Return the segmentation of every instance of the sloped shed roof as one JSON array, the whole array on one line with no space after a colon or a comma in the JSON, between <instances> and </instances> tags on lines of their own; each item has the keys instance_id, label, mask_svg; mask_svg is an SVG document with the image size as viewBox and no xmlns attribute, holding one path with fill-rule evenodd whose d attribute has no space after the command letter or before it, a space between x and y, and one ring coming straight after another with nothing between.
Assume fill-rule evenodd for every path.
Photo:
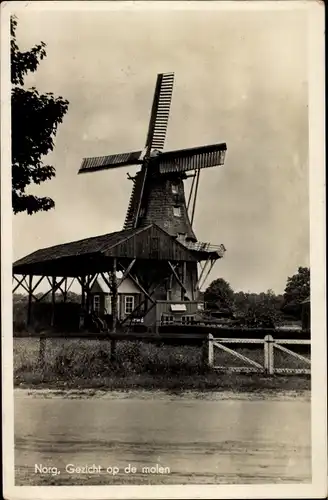
<instances>
[{"instance_id":1,"label":"sloped shed roof","mask_svg":"<svg viewBox=\"0 0 328 500\"><path fill-rule=\"evenodd\" d=\"M113 256L119 259L147 259L181 261L197 261L196 256L163 230L154 224L145 227L121 231L54 246L38 250L16 261L13 265L13 274L26 274L68 276L78 276L90 272L110 270Z\"/></svg>"}]
</instances>

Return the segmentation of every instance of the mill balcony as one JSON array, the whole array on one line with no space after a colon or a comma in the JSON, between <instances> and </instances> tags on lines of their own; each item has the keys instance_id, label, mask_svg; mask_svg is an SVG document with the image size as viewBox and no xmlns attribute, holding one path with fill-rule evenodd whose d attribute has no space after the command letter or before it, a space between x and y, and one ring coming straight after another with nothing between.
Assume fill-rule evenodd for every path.
<instances>
[{"instance_id":1,"label":"mill balcony","mask_svg":"<svg viewBox=\"0 0 328 500\"><path fill-rule=\"evenodd\" d=\"M177 240L190 250L193 251L205 254L213 254L211 255L217 254L218 258L222 258L226 250L225 246L223 244L215 245L205 242L186 240L186 238L178 235Z\"/></svg>"}]
</instances>

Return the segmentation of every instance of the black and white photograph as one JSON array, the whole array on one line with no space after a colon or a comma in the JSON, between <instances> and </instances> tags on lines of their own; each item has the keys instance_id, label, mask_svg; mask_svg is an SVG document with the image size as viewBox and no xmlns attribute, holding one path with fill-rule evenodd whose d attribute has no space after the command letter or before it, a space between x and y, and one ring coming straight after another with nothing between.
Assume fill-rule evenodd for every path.
<instances>
[{"instance_id":1,"label":"black and white photograph","mask_svg":"<svg viewBox=\"0 0 328 500\"><path fill-rule=\"evenodd\" d=\"M6 498L318 498L327 495L325 263L324 222L324 5L319 2L160 2L25 2L13 1L1 6L1 113L2 295L3 393L4 477Z\"/></svg>"}]
</instances>

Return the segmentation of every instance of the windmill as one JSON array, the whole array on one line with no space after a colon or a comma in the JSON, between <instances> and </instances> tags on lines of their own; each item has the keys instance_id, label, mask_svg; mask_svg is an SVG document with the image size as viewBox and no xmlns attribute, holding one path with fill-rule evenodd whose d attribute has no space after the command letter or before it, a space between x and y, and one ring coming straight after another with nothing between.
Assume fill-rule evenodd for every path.
<instances>
[{"instance_id":1,"label":"windmill","mask_svg":"<svg viewBox=\"0 0 328 500\"><path fill-rule=\"evenodd\" d=\"M199 182L200 170L211 167L223 165L227 148L225 143L216 144L166 152L164 146L170 111L174 80L174 73L158 74L145 146L143 150L111 155L88 158L83 159L80 169L79 174L135 165L140 165L140 170L134 177L128 176L133 182L132 191L124 223L123 230L127 230L145 226L151 223L156 224L191 250L207 250L209 255L215 251L223 253L224 249L223 244L215 248L198 242L192 228L194 217ZM187 202L184 187L184 181L188 176L193 178ZM192 281L198 285L197 268L189 271L193 276ZM205 269L201 273L205 275Z\"/></svg>"}]
</instances>

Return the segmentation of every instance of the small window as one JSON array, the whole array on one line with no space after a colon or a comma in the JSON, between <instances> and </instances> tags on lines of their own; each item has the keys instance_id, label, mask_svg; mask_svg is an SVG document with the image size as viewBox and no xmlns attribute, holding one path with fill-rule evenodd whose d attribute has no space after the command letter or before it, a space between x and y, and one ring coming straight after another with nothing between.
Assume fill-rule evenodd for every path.
<instances>
[{"instance_id":1,"label":"small window","mask_svg":"<svg viewBox=\"0 0 328 500\"><path fill-rule=\"evenodd\" d=\"M134 296L125 296L125 314L131 314L134 308Z\"/></svg>"},{"instance_id":2,"label":"small window","mask_svg":"<svg viewBox=\"0 0 328 500\"><path fill-rule=\"evenodd\" d=\"M93 302L93 308L95 313L99 313L100 309L100 296L98 295L94 295Z\"/></svg>"},{"instance_id":3,"label":"small window","mask_svg":"<svg viewBox=\"0 0 328 500\"><path fill-rule=\"evenodd\" d=\"M194 323L194 316L192 315L186 315L181 317L181 323L184 324L190 324Z\"/></svg>"},{"instance_id":4,"label":"small window","mask_svg":"<svg viewBox=\"0 0 328 500\"><path fill-rule=\"evenodd\" d=\"M173 213L175 217L181 217L181 207L178 206L174 206L173 209Z\"/></svg>"},{"instance_id":5,"label":"small window","mask_svg":"<svg viewBox=\"0 0 328 500\"><path fill-rule=\"evenodd\" d=\"M112 309L112 297L111 295L107 295L106 297L105 295L105 314L111 315L113 314ZM119 313L119 309L120 303L119 297L118 295L117 300L116 312Z\"/></svg>"},{"instance_id":6,"label":"small window","mask_svg":"<svg viewBox=\"0 0 328 500\"><path fill-rule=\"evenodd\" d=\"M112 304L111 297L112 296L108 295L106 296L105 297L105 314L109 314L108 315L112 314Z\"/></svg>"},{"instance_id":7,"label":"small window","mask_svg":"<svg viewBox=\"0 0 328 500\"><path fill-rule=\"evenodd\" d=\"M170 315L162 314L161 321L161 323L165 325L172 324L174 323L174 316Z\"/></svg>"},{"instance_id":8,"label":"small window","mask_svg":"<svg viewBox=\"0 0 328 500\"><path fill-rule=\"evenodd\" d=\"M174 194L178 194L179 190L178 192L178 185L173 183L172 186L172 193Z\"/></svg>"}]
</instances>

